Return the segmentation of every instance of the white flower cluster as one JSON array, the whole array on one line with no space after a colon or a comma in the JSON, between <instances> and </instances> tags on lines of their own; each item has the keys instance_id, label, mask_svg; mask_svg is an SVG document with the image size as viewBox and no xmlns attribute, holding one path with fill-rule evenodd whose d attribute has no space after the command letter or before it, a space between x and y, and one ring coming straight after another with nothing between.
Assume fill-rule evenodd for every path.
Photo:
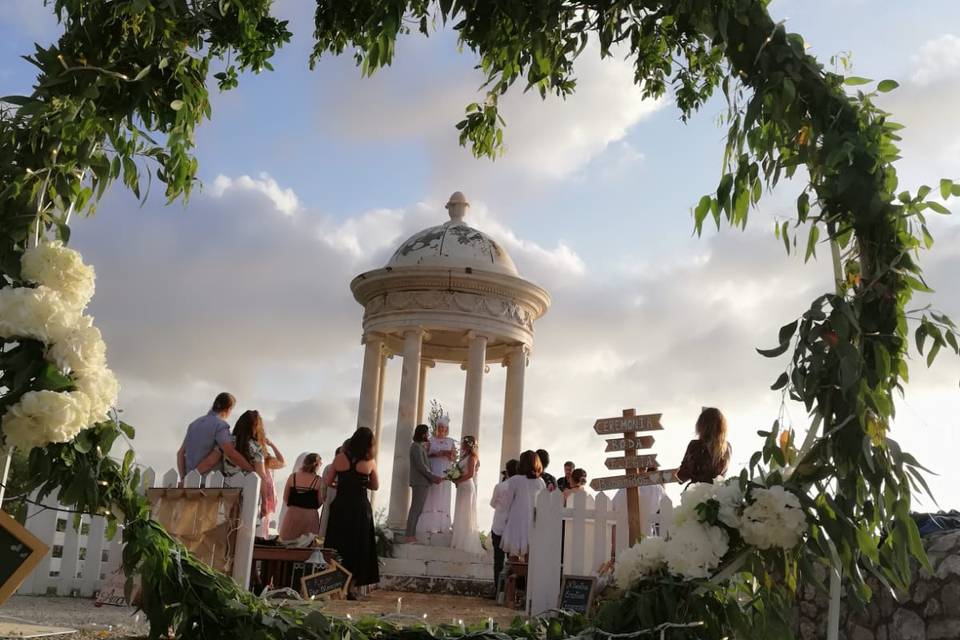
<instances>
[{"instance_id":1,"label":"white flower cluster","mask_svg":"<svg viewBox=\"0 0 960 640\"><path fill-rule=\"evenodd\" d=\"M118 382L106 362L106 346L99 331L93 324L93 318L82 313L94 293L94 269L84 264L79 253L58 243L48 243L26 250L21 261L21 274L24 279L39 286L32 288L0 288L0 338L33 338L47 345L46 359L72 378L76 389L70 392L32 391L25 393L17 403L8 408L2 419L2 429L8 444L28 449L52 442L67 442L92 423L104 420L115 403L119 390Z\"/></svg>"},{"instance_id":2,"label":"white flower cluster","mask_svg":"<svg viewBox=\"0 0 960 640\"><path fill-rule=\"evenodd\" d=\"M753 489L750 494L752 502L747 505L737 478L724 482L718 478L716 482L690 485L682 495L680 505L675 509L668 537L646 537L616 558L615 579L620 588L628 588L640 580L665 568L672 574L688 579L707 578L718 567L729 549L730 535L727 529L738 530L746 543L761 549L776 547L788 549L797 545L806 529L806 519L797 496L780 486ZM722 527L702 521L698 505L716 508L716 520Z\"/></svg>"},{"instance_id":3,"label":"white flower cluster","mask_svg":"<svg viewBox=\"0 0 960 640\"><path fill-rule=\"evenodd\" d=\"M797 496L779 485L764 489L755 489L751 494L754 501L743 510L741 533L745 542L761 549L778 548L792 548L799 542L806 527L806 519Z\"/></svg>"}]
</instances>

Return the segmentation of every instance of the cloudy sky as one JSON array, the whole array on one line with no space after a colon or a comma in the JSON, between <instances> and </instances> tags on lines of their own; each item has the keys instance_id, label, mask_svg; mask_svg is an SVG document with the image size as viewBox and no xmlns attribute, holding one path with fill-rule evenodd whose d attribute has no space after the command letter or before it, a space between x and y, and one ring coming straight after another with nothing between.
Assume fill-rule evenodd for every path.
<instances>
[{"instance_id":1,"label":"cloudy sky","mask_svg":"<svg viewBox=\"0 0 960 640\"><path fill-rule=\"evenodd\" d=\"M361 79L350 57L325 59L309 72L310 2L277 1L276 13L290 18L296 38L274 61L277 72L242 79L239 90L213 97L214 121L202 125L198 137L202 189L184 206L152 198L142 206L117 187L92 218L76 221L73 243L98 270L97 295L91 309L108 340L110 360L121 381L124 418L138 427L136 446L143 464L170 468L184 430L221 389L234 391L242 408L258 408L266 415L269 434L291 459L302 450L317 450L327 459L355 425L361 361L360 311L347 286L354 274L383 265L395 246L412 233L447 219L442 206L451 191L463 190L473 204L466 221L500 239L524 275L552 292L553 306L540 322L527 379L523 446L549 448L556 472L564 459L573 459L594 477L603 475L603 441L591 431L594 418L617 415L625 408L664 413L655 448L664 467L678 464L701 405L719 405L729 417L736 466L743 465L760 443L755 430L768 427L780 412L780 394L767 390L784 363L763 359L753 349L774 344L777 330L831 286L829 264L788 258L772 232L774 221L790 213L790 187L767 197L746 231L707 230L701 239L692 235L691 205L717 184L724 139L716 121L725 104L715 100L685 126L670 101L642 101L626 62L587 51L578 65L578 94L564 102L515 93L504 102L508 154L495 162L475 159L457 144L456 124L482 81L469 54L459 54L452 34L405 38L398 44L396 64L371 79ZM952 0L905 4L893 0L774 0L770 11L806 39L821 59L849 50L857 76L897 79L902 87L884 102L906 126L900 181L909 188L960 174L960 5ZM941 507L960 508L958 361L944 355L932 371L916 358L906 399L899 402L893 436L938 474L930 481ZM33 70L16 56L56 37L57 27L37 0L0 1L0 95L28 92ZM960 318L960 221L956 216L932 222L937 244L923 259L937 306ZM496 475L505 370L493 366L485 381L481 441L481 497L488 495ZM458 431L464 381L460 369L448 364L429 372L427 395L446 406ZM394 358L388 367L381 475L390 478L400 363ZM787 406L785 420L801 431L807 423L803 412ZM482 527L491 516L481 508Z\"/></svg>"}]
</instances>

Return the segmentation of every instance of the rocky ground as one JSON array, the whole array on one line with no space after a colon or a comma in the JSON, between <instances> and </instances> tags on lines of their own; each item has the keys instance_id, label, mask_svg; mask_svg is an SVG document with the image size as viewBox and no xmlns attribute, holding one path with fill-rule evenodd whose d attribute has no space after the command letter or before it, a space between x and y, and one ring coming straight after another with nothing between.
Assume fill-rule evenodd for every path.
<instances>
[{"instance_id":1,"label":"rocky ground","mask_svg":"<svg viewBox=\"0 0 960 640\"><path fill-rule=\"evenodd\" d=\"M144 616L132 608L108 606L95 607L92 600L60 597L14 596L0 607L0 624L29 623L77 629L80 633L69 636L70 640L91 640L99 638L144 638L148 631ZM495 605L494 601L468 597L378 591L373 591L368 599L359 601L340 600L314 604L333 615L359 617L369 615L396 615L399 597L402 621L422 620L425 613L427 622L457 623L462 619L465 624L484 623L491 618L500 625L508 626L518 612Z\"/></svg>"}]
</instances>

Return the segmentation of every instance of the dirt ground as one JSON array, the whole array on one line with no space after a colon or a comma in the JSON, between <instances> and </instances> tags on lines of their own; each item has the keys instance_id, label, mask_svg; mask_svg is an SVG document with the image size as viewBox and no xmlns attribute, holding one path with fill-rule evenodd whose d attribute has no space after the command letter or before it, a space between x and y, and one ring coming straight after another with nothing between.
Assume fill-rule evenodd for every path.
<instances>
[{"instance_id":1,"label":"dirt ground","mask_svg":"<svg viewBox=\"0 0 960 640\"><path fill-rule=\"evenodd\" d=\"M149 631L143 614L130 607L94 606L93 600L61 597L13 596L0 609L0 630L5 624L28 623L65 627L78 630L77 634L62 636L71 640L93 640L103 638L144 638ZM341 600L313 604L331 615L342 617L349 615L356 618L368 615L396 615L398 601L401 597L401 622L426 618L429 623L458 623L461 619L466 624L484 623L491 618L500 625L507 627L519 612L498 606L491 600L467 597L374 590L366 600L354 601Z\"/></svg>"}]
</instances>

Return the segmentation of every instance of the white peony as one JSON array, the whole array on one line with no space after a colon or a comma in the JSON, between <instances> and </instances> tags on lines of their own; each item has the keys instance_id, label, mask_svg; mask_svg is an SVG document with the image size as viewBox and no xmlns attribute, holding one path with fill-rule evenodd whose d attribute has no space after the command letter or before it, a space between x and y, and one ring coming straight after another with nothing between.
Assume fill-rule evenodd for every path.
<instances>
[{"instance_id":1,"label":"white peony","mask_svg":"<svg viewBox=\"0 0 960 640\"><path fill-rule=\"evenodd\" d=\"M688 579L704 578L709 577L711 570L717 568L729 547L729 536L723 528L689 521L672 530L664 548L663 556L670 572Z\"/></svg>"},{"instance_id":2,"label":"white peony","mask_svg":"<svg viewBox=\"0 0 960 640\"><path fill-rule=\"evenodd\" d=\"M674 508L673 517L673 521L676 526L681 526L689 522L699 522L699 515L696 508L698 505L707 501L712 497L714 490L714 486L709 483L692 483L685 489L681 495L680 505Z\"/></svg>"},{"instance_id":3,"label":"white peony","mask_svg":"<svg viewBox=\"0 0 960 640\"><path fill-rule=\"evenodd\" d=\"M98 370L106 367L106 346L102 338L101 332L92 323L93 319L89 316L82 316L74 327L66 332L63 337L52 344L47 351L46 358L58 366L60 370L65 372L69 371L77 374L90 369Z\"/></svg>"},{"instance_id":4,"label":"white peony","mask_svg":"<svg viewBox=\"0 0 960 640\"><path fill-rule=\"evenodd\" d=\"M88 412L88 425L108 419L110 409L115 406L119 392L119 384L111 369L103 368L83 370L77 377L75 383L78 391L85 395L89 399Z\"/></svg>"},{"instance_id":5,"label":"white peony","mask_svg":"<svg viewBox=\"0 0 960 640\"><path fill-rule=\"evenodd\" d=\"M77 311L65 303L62 297L53 289L43 286L35 288L0 288L0 337L9 338L32 338L49 344L62 339L78 320L79 316Z\"/></svg>"},{"instance_id":6,"label":"white peony","mask_svg":"<svg viewBox=\"0 0 960 640\"><path fill-rule=\"evenodd\" d=\"M27 450L53 442L67 442L73 439L80 431L88 426L89 404L83 393L73 392L66 393L43 390L26 392L18 402L9 408L2 419L2 427L8 444Z\"/></svg>"},{"instance_id":7,"label":"white peony","mask_svg":"<svg viewBox=\"0 0 960 640\"><path fill-rule=\"evenodd\" d=\"M722 484L714 484L715 489L712 497L719 503L718 521L732 528L739 528L741 519L740 510L743 505L743 495L737 478L734 478Z\"/></svg>"},{"instance_id":8,"label":"white peony","mask_svg":"<svg viewBox=\"0 0 960 640\"><path fill-rule=\"evenodd\" d=\"M797 545L807 527L806 518L797 496L780 486L775 486L765 489L756 489L750 494L754 501L743 510L741 533L745 542L758 548L765 549L776 547L788 549Z\"/></svg>"},{"instance_id":9,"label":"white peony","mask_svg":"<svg viewBox=\"0 0 960 640\"><path fill-rule=\"evenodd\" d=\"M60 293L66 303L78 311L82 311L93 297L95 286L95 273L93 267L84 264L80 253L64 246L59 242L43 243L26 250L21 259L21 276L27 281L50 287Z\"/></svg>"},{"instance_id":10,"label":"white peony","mask_svg":"<svg viewBox=\"0 0 960 640\"><path fill-rule=\"evenodd\" d=\"M642 538L637 545L623 550L617 558L614 573L614 578L618 587L622 589L628 589L641 579L658 571L665 566L664 553L666 542L664 538L653 536Z\"/></svg>"}]
</instances>

